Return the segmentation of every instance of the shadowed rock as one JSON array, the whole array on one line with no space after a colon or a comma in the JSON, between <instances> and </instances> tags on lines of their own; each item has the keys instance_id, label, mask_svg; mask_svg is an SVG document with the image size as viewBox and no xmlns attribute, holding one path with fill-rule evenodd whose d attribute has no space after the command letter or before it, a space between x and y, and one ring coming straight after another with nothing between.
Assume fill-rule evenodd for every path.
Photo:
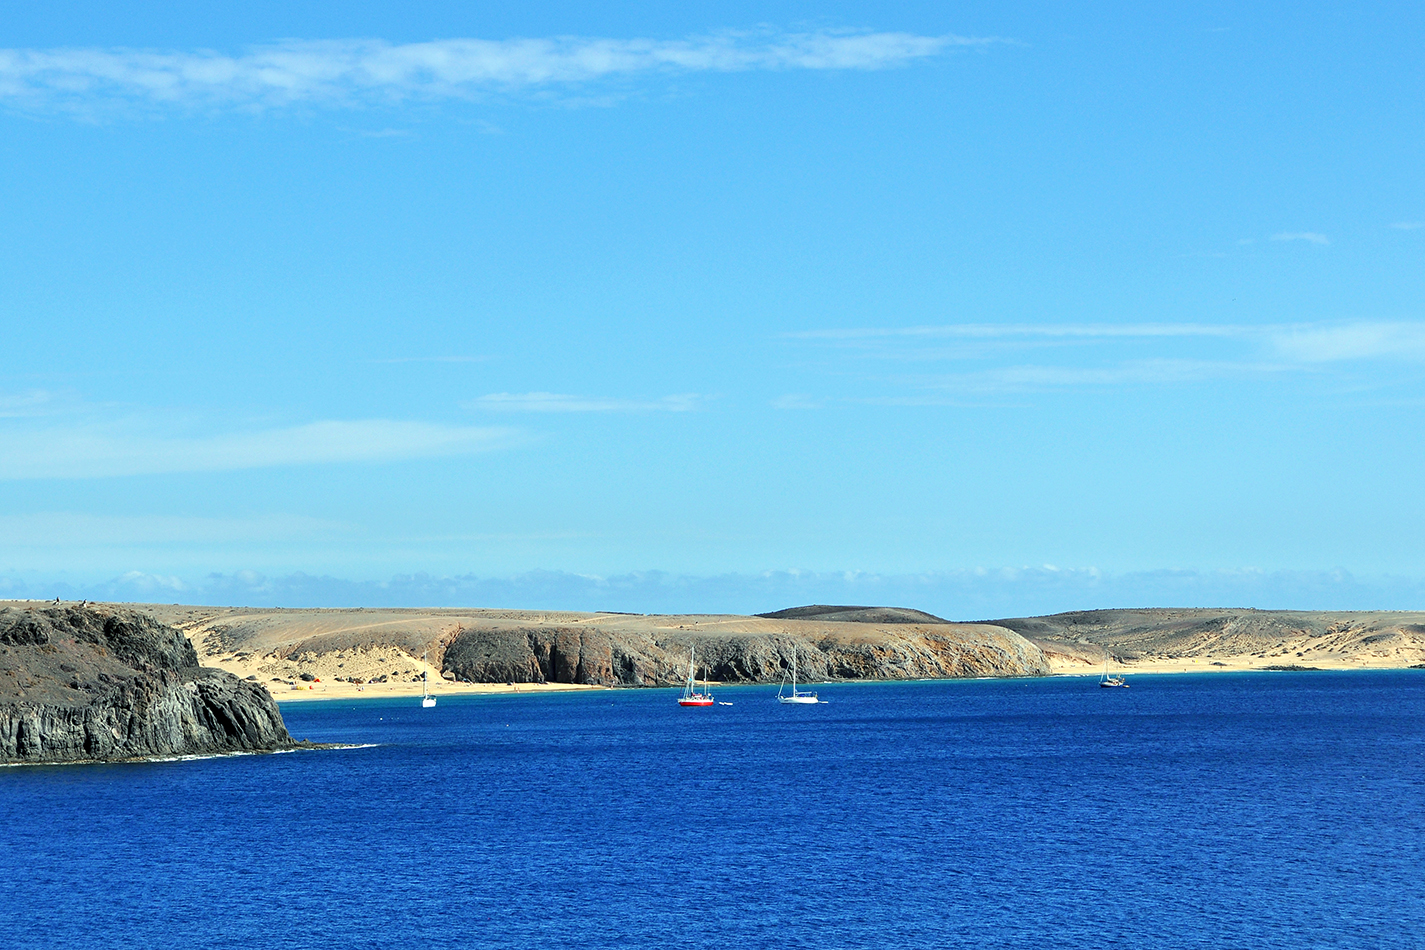
<instances>
[{"instance_id":1,"label":"shadowed rock","mask_svg":"<svg viewBox=\"0 0 1425 950\"><path fill-rule=\"evenodd\" d=\"M57 606L40 608L0 608L0 763L104 761L160 756L273 750L299 747L285 728L272 696L261 686L216 669L201 668L191 643L178 631L136 611L110 607Z\"/></svg>"},{"instance_id":2,"label":"shadowed rock","mask_svg":"<svg viewBox=\"0 0 1425 950\"><path fill-rule=\"evenodd\" d=\"M799 616L647 615L561 611L449 608L356 608L344 609L211 608L153 605L145 608L185 629L208 658L269 680L300 676L353 677L384 683L387 677L419 678L420 665L430 664L430 675L474 683L558 683L617 686L658 686L679 683L686 677L690 649L696 648L699 676L721 681L775 683L789 673L794 654L802 677L809 679L893 679L1046 675L1051 671L1042 651L1003 626L950 623L917 610L873 607L804 607L785 612Z\"/></svg>"},{"instance_id":3,"label":"shadowed rock","mask_svg":"<svg viewBox=\"0 0 1425 950\"><path fill-rule=\"evenodd\" d=\"M443 669L458 679L473 682L554 682L600 685L668 685L686 678L689 651L695 648L700 676L724 682L776 682L788 674L794 657L804 679L911 679L957 677L1046 675L1050 670L1040 650L1009 630L985 625L961 625L939 622L913 628L792 620L734 632L692 629L647 631L625 628L614 631L572 626L527 626L504 629L481 627L461 630L445 649Z\"/></svg>"}]
</instances>

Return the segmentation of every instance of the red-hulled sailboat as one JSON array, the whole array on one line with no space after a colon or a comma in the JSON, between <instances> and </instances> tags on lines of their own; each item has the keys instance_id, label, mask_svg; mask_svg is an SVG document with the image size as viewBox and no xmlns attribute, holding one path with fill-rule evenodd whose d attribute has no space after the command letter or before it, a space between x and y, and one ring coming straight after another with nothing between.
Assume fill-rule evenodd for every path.
<instances>
[{"instance_id":1,"label":"red-hulled sailboat","mask_svg":"<svg viewBox=\"0 0 1425 950\"><path fill-rule=\"evenodd\" d=\"M680 706L703 707L710 707L714 705L714 697L705 683L701 693L697 688L695 680L695 650L690 647L690 658L688 678L683 692L678 702Z\"/></svg>"}]
</instances>

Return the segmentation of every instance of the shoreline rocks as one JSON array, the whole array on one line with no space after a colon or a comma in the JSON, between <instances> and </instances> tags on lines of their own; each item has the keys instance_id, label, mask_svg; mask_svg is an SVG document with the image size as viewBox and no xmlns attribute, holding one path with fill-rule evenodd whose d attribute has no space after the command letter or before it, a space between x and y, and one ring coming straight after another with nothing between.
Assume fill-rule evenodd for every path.
<instances>
[{"instance_id":1,"label":"shoreline rocks","mask_svg":"<svg viewBox=\"0 0 1425 950\"><path fill-rule=\"evenodd\" d=\"M220 670L200 667L193 647L180 632L136 611L111 606L0 607L0 764L106 762L172 756L275 751L312 746L292 739L270 694L263 687Z\"/></svg>"}]
</instances>

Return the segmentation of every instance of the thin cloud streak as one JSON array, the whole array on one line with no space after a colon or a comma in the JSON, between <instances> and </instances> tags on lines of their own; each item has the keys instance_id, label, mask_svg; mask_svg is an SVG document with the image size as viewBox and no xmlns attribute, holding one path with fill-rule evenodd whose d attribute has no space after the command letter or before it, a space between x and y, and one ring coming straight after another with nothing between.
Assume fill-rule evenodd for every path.
<instances>
[{"instance_id":1,"label":"thin cloud streak","mask_svg":"<svg viewBox=\"0 0 1425 950\"><path fill-rule=\"evenodd\" d=\"M116 425L82 425L7 432L0 450L0 480L61 478L76 479L162 474L227 471L300 465L344 463L373 463L467 455L512 446L519 438L508 429L452 426L428 423L378 419L354 421L322 421L294 427L202 437L182 437L124 432Z\"/></svg>"},{"instance_id":2,"label":"thin cloud streak","mask_svg":"<svg viewBox=\"0 0 1425 950\"><path fill-rule=\"evenodd\" d=\"M704 398L697 394L679 394L666 396L656 400L633 400L599 397L592 397L544 392L524 393L496 393L483 396L462 404L466 409L507 412L568 413L611 412L686 412L698 409Z\"/></svg>"},{"instance_id":3,"label":"thin cloud streak","mask_svg":"<svg viewBox=\"0 0 1425 950\"><path fill-rule=\"evenodd\" d=\"M607 79L659 74L799 70L877 70L900 66L960 48L1004 42L992 37L926 36L906 32L826 31L799 33L729 31L677 40L566 37L495 40L465 38L398 45L379 39L287 40L229 55L209 50L163 51L122 48L0 49L0 101L28 108L81 108L105 101L162 107L263 109L301 104L347 106L421 100L467 99L490 93L507 93L583 85Z\"/></svg>"},{"instance_id":4,"label":"thin cloud streak","mask_svg":"<svg viewBox=\"0 0 1425 950\"><path fill-rule=\"evenodd\" d=\"M52 414L70 408L67 404L53 393L42 390L32 390L26 393L15 395L0 395L0 418L28 418Z\"/></svg>"},{"instance_id":5,"label":"thin cloud streak","mask_svg":"<svg viewBox=\"0 0 1425 950\"><path fill-rule=\"evenodd\" d=\"M1242 378L1283 372L1290 368L1279 364L1258 364L1224 361L1207 361L1176 359L1158 359L1127 362L1103 367L1075 367L1032 365L1019 365L978 372L943 376L936 381L935 388L973 392L1019 392L1072 387L1107 387L1133 385L1168 385L1199 382L1216 379Z\"/></svg>"},{"instance_id":6,"label":"thin cloud streak","mask_svg":"<svg viewBox=\"0 0 1425 950\"><path fill-rule=\"evenodd\" d=\"M1322 246L1329 245L1330 241L1326 235L1314 232L1282 232L1272 235L1271 240L1276 241L1303 241Z\"/></svg>"},{"instance_id":7,"label":"thin cloud streak","mask_svg":"<svg viewBox=\"0 0 1425 950\"><path fill-rule=\"evenodd\" d=\"M1314 363L1385 358L1412 361L1425 360L1425 323L1411 322L1360 322L1337 326L1308 326L1281 328L1272 335L1272 343L1281 355L1301 362Z\"/></svg>"},{"instance_id":8,"label":"thin cloud streak","mask_svg":"<svg viewBox=\"0 0 1425 950\"><path fill-rule=\"evenodd\" d=\"M790 332L780 335L789 339L849 340L892 337L957 338L970 339L1006 339L1210 337L1230 337L1251 334L1255 329L1245 326L1200 324L950 324L899 328L873 327L817 330Z\"/></svg>"},{"instance_id":9,"label":"thin cloud streak","mask_svg":"<svg viewBox=\"0 0 1425 950\"><path fill-rule=\"evenodd\" d=\"M268 515L246 518L158 515L131 516L94 514L82 512L40 512L28 514L0 515L0 532L10 549L22 547L130 547L144 545L207 544L302 539L352 533L353 526L303 515Z\"/></svg>"},{"instance_id":10,"label":"thin cloud streak","mask_svg":"<svg viewBox=\"0 0 1425 950\"><path fill-rule=\"evenodd\" d=\"M1197 338L1235 340L1261 346L1278 358L1307 363L1387 357L1414 359L1425 358L1425 321L1355 321L1335 324L1268 324L1256 326L1224 324L1027 325L962 324L958 325L814 330L782 334L784 339L854 343L863 341L888 347L911 346L932 358L985 358L993 349L961 350L928 350L917 341L932 339L960 339L992 343L1049 345L1062 340L1102 341L1105 345L1122 340L1139 340Z\"/></svg>"},{"instance_id":11,"label":"thin cloud streak","mask_svg":"<svg viewBox=\"0 0 1425 950\"><path fill-rule=\"evenodd\" d=\"M1186 385L1220 379L1252 380L1346 371L1349 364L1425 363L1425 321L1355 321L1331 324L1170 324L1078 325L978 324L814 330L783 334L782 338L829 349L859 363L948 364L963 369L953 373L893 376L895 383L921 391L919 395L882 395L868 401L888 404L943 405L945 392L976 396L1083 388ZM1025 360L1025 351L1042 351L1046 358L1033 362ZM1382 380L1373 373L1373 386Z\"/></svg>"}]
</instances>

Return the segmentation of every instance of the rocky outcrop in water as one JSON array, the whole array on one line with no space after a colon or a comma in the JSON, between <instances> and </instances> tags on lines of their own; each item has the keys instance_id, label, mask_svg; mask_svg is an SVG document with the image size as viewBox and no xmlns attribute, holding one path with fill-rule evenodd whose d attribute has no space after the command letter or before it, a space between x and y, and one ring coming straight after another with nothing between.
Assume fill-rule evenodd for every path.
<instances>
[{"instance_id":1,"label":"rocky outcrop in water","mask_svg":"<svg viewBox=\"0 0 1425 950\"><path fill-rule=\"evenodd\" d=\"M299 747L287 731L273 699L263 686L218 670L199 667L194 648L180 632L138 612L120 607L53 606L0 609L0 763L109 761L160 756L280 750Z\"/></svg>"}]
</instances>

